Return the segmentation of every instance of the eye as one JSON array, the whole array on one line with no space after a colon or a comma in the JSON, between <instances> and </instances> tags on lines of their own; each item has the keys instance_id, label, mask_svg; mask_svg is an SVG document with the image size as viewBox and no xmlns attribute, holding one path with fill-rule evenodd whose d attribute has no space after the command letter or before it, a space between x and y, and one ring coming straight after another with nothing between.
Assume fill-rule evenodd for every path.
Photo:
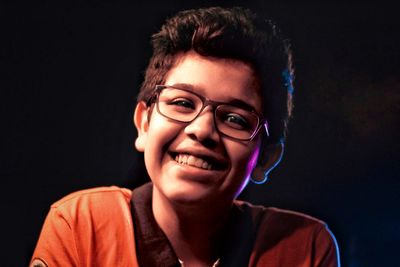
<instances>
[{"instance_id":1,"label":"eye","mask_svg":"<svg viewBox=\"0 0 400 267\"><path fill-rule=\"evenodd\" d=\"M247 129L249 128L249 124L247 120L245 118L238 114L232 113L228 113L227 115L226 113L224 120L223 120L225 124L227 124L229 127L241 130Z\"/></svg>"},{"instance_id":2,"label":"eye","mask_svg":"<svg viewBox=\"0 0 400 267\"><path fill-rule=\"evenodd\" d=\"M194 102L189 99L183 98L178 98L174 99L171 99L167 104L168 108L177 112L193 112L194 109L195 111L195 106Z\"/></svg>"},{"instance_id":3,"label":"eye","mask_svg":"<svg viewBox=\"0 0 400 267\"><path fill-rule=\"evenodd\" d=\"M170 101L170 103L168 104L173 105L180 106L188 108L193 108L194 106L192 102L193 101L191 101L187 99L177 99Z\"/></svg>"}]
</instances>

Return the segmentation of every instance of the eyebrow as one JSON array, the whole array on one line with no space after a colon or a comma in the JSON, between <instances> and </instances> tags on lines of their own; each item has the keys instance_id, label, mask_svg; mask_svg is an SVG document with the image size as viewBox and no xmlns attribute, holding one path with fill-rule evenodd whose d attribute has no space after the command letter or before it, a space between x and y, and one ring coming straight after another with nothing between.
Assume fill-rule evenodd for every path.
<instances>
[{"instance_id":1,"label":"eyebrow","mask_svg":"<svg viewBox=\"0 0 400 267\"><path fill-rule=\"evenodd\" d=\"M214 101L216 102L223 103L235 106L241 108L258 113L256 109L251 105L244 101L240 99L235 98L231 98L227 101ZM191 84L183 83L175 83L167 86L169 86L174 87L179 89L183 89L192 91L197 94L201 95L206 98L209 99L196 91L197 87Z\"/></svg>"}]
</instances>

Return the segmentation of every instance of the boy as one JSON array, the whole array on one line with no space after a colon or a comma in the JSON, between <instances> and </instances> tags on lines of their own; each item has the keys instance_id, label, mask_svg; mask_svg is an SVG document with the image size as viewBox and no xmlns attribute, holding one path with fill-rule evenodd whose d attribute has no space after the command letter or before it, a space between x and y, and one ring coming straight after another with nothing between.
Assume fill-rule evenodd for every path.
<instances>
[{"instance_id":1,"label":"boy","mask_svg":"<svg viewBox=\"0 0 400 267\"><path fill-rule=\"evenodd\" d=\"M32 258L31 266L290 266L339 266L338 254L334 238L324 223L312 217L288 211L258 206L235 200L250 179L260 184L281 158L286 127L292 106L292 75L291 56L288 46L272 23L260 20L250 11L239 8L212 8L183 11L166 21L161 30L153 36L153 55L147 68L133 119L139 134L135 143L137 151L144 152L145 165L152 182L132 190L115 187L103 187L76 192L53 204L47 217Z\"/></svg>"}]
</instances>

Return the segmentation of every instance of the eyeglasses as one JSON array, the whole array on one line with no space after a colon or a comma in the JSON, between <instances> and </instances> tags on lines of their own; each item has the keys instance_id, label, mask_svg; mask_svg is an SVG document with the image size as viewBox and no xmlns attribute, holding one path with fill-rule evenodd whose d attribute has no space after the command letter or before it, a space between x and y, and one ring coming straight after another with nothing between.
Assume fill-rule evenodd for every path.
<instances>
[{"instance_id":1,"label":"eyeglasses","mask_svg":"<svg viewBox=\"0 0 400 267\"><path fill-rule=\"evenodd\" d=\"M192 91L186 89L176 88L171 86L157 85L154 93L147 103L150 106L155 101L158 113L167 118L178 122L189 123L195 120L209 104L214 112L214 120L216 128L221 134L234 139L245 141L252 140L257 134L264 124L267 135L269 135L266 120L257 112L245 104L238 105L227 103L213 101Z\"/></svg>"}]
</instances>

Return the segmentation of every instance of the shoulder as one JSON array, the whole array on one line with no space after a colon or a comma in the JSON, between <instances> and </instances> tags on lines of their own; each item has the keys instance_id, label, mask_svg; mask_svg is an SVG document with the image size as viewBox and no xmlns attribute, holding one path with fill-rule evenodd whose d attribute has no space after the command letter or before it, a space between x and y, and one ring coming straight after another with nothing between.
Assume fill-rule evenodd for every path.
<instances>
[{"instance_id":1,"label":"shoulder","mask_svg":"<svg viewBox=\"0 0 400 267\"><path fill-rule=\"evenodd\" d=\"M63 216L68 218L80 216L88 216L112 214L118 211L130 210L130 200L132 193L132 191L128 189L115 186L109 186L107 187L100 187L82 190L71 193L62 198L51 205L51 211L55 212Z\"/></svg>"},{"instance_id":2,"label":"shoulder","mask_svg":"<svg viewBox=\"0 0 400 267\"><path fill-rule=\"evenodd\" d=\"M85 262L90 262L95 266L100 266L100 263L110 266L132 266L129 264L116 264L134 259L134 237L132 220L130 210L130 204L131 190L114 186L108 187L101 187L77 191L62 198L52 205L44 223L32 259L45 259L49 266L81 266ZM121 251L130 256L125 259L121 260L120 255Z\"/></svg>"},{"instance_id":3,"label":"shoulder","mask_svg":"<svg viewBox=\"0 0 400 267\"><path fill-rule=\"evenodd\" d=\"M267 207L260 205L256 205L243 201L235 201L235 203L239 208L245 212L249 213L255 223L256 222L261 228L263 224L264 225L268 225L268 228L274 227L283 228L299 228L297 227L304 228L302 227L318 228L325 227L326 223L319 219L309 215L303 213L290 210L282 209L274 207Z\"/></svg>"},{"instance_id":4,"label":"shoulder","mask_svg":"<svg viewBox=\"0 0 400 267\"><path fill-rule=\"evenodd\" d=\"M106 187L99 187L81 190L71 193L65 196L50 206L56 208L60 207L72 204L72 203L90 201L95 200L100 201L105 198L110 199L108 198L125 200L129 201L132 193L132 191L128 189L115 186L110 186Z\"/></svg>"},{"instance_id":5,"label":"shoulder","mask_svg":"<svg viewBox=\"0 0 400 267\"><path fill-rule=\"evenodd\" d=\"M266 261L276 261L280 258L279 263L285 262L284 266L321 266L339 266L339 253L337 244L334 236L324 221L309 215L299 212L271 207L267 207L256 205L241 201L236 201L236 205L251 216L255 231L254 258L263 263ZM300 262L308 262L310 265L301 265ZM290 257L285 257L285 255L290 255Z\"/></svg>"}]
</instances>

